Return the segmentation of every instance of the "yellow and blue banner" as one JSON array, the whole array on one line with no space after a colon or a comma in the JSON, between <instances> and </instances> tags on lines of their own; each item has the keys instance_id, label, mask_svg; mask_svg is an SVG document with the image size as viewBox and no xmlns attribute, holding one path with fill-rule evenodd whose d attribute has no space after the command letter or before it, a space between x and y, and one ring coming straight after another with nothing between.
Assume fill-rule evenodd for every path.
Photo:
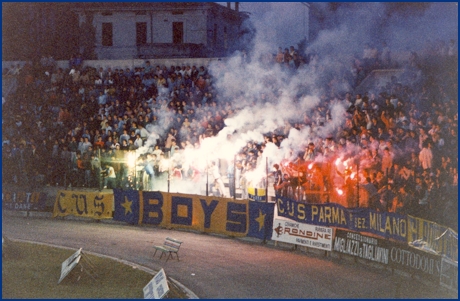
<instances>
[{"instance_id":1,"label":"yellow and blue banner","mask_svg":"<svg viewBox=\"0 0 460 301\"><path fill-rule=\"evenodd\" d=\"M70 215L99 219L103 219L112 218L113 206L114 203L112 194L102 194L98 192L89 192L67 191L59 191L56 198L53 213L53 217L62 217Z\"/></svg>"},{"instance_id":2,"label":"yellow and blue banner","mask_svg":"<svg viewBox=\"0 0 460 301\"><path fill-rule=\"evenodd\" d=\"M288 198L278 197L276 202L278 210L278 215L284 217L303 223L324 226L342 228L358 232L365 232L374 234L387 239L392 239L403 242L407 242L407 221L406 216L394 213L386 212L380 212L366 208L360 208L350 209L335 203L319 204L305 204Z\"/></svg>"},{"instance_id":3,"label":"yellow and blue banner","mask_svg":"<svg viewBox=\"0 0 460 301\"><path fill-rule=\"evenodd\" d=\"M129 190L113 189L114 193L114 214L113 216L114 220L122 221L126 222L130 224L139 224L139 195L138 191L134 190Z\"/></svg>"},{"instance_id":4,"label":"yellow and blue banner","mask_svg":"<svg viewBox=\"0 0 460 301\"><path fill-rule=\"evenodd\" d=\"M274 204L254 202L246 200L237 200L222 198L153 191L127 191L114 189L114 198L115 206L114 219L133 224L151 224L174 229L184 229L242 237L247 236L263 239L270 239L273 219Z\"/></svg>"}]
</instances>

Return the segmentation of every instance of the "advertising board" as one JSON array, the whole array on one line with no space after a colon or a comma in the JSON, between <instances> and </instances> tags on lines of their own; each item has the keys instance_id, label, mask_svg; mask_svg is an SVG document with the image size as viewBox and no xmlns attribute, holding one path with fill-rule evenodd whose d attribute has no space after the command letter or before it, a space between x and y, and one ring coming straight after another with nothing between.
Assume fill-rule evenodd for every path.
<instances>
[{"instance_id":1,"label":"advertising board","mask_svg":"<svg viewBox=\"0 0 460 301\"><path fill-rule=\"evenodd\" d=\"M440 275L441 265L441 256L435 254L427 253L411 247L405 244L363 235L359 233L338 229L336 229L333 244L333 251L336 252L353 256L366 260L375 262L396 269L403 270L409 273L427 277L438 284Z\"/></svg>"},{"instance_id":2,"label":"advertising board","mask_svg":"<svg viewBox=\"0 0 460 301\"><path fill-rule=\"evenodd\" d=\"M284 242L328 251L331 251L332 247L333 229L329 227L310 225L282 219L274 219L273 227L272 240Z\"/></svg>"}]
</instances>

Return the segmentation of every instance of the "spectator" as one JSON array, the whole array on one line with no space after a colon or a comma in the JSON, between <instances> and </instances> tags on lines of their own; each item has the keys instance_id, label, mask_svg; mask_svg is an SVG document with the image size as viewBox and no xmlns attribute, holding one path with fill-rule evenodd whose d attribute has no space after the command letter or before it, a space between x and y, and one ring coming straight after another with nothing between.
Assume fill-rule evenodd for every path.
<instances>
[{"instance_id":1,"label":"spectator","mask_svg":"<svg viewBox=\"0 0 460 301\"><path fill-rule=\"evenodd\" d=\"M431 142L427 141L424 141L422 146L422 150L420 151L419 158L421 166L424 171L430 171L432 167L433 155L432 151L431 150Z\"/></svg>"},{"instance_id":2,"label":"spectator","mask_svg":"<svg viewBox=\"0 0 460 301\"><path fill-rule=\"evenodd\" d=\"M82 157L92 141L95 149L102 147L101 160L120 152L117 142L128 148L129 134L134 130L132 145L144 146L148 155L156 147L156 156L160 157L161 147L172 151L172 138L179 145L200 147L207 138L218 136L229 120L243 112L243 97L224 95L216 89L215 71L204 67L174 66L135 66L134 71L118 69L113 72L108 67L106 72L83 66L81 56L74 56L67 71L54 67L49 70L52 87L49 91L38 84L35 92L31 92L30 85L39 80L31 76L4 105L4 131L11 137L20 137L28 144L36 144L31 140L46 141L36 146L42 162L41 172L48 172L47 182L54 185L59 177L59 171L50 162L70 152L72 159L76 159L78 150ZM313 154L307 153L305 159L329 162L348 152L349 156L362 159L362 180L365 173L382 188L387 180L406 184L404 191L397 184L384 191L383 200L390 204L386 209L407 211L405 205L398 208L399 198L394 202L388 198L390 191L399 195L407 194L418 201L425 199L418 191L428 190L430 197L438 195L447 178L449 187L457 185L457 173L448 165L455 165L457 152L457 104L451 87L452 75L439 68L433 74L422 74L431 80L429 84L417 82L409 76L403 81L394 77L384 86L371 88L368 93L357 95L336 90L341 77L334 74L329 79L319 53L310 54L309 64L300 65L300 53L291 47L283 53L280 48L273 64L284 63L286 68L274 69L287 85L299 75L292 70L310 69L324 77L320 88L320 103L305 112L299 111L299 120L279 120L279 126L270 133L263 133L271 136L272 142L255 141L242 153L248 157L235 172L235 183L249 182L248 174L254 162L263 163L261 150L271 142L278 148L286 148L282 140L288 138L286 142L292 143L294 133L310 128L310 133L298 138L297 144L313 144ZM388 57L389 51L384 44L379 62L375 60L375 47L368 44L364 59L356 58L344 69L353 70L354 75L349 72L350 82L358 84L361 76L378 65L397 64ZM349 113L344 113L343 126L331 134L331 139L322 140L327 137L322 131L327 128L332 130L332 119L330 108L334 101L350 106ZM243 92L251 106L266 105L279 97L274 85L260 82L264 90L259 99ZM28 147L18 146L5 153L19 167L23 162L20 154ZM85 77L96 75L106 84L106 78L113 77L109 87L96 87L94 80L86 81ZM414 184L416 177L421 177L424 168L435 176L431 183L423 177L422 183ZM112 164L118 177L126 176L127 168L118 162ZM424 63L423 57L413 53L413 66ZM25 182L18 167L12 178L19 182ZM30 74L30 67L24 66L20 72L25 76ZM19 113L27 118L6 120ZM430 210L444 211L432 202ZM156 82L147 76L149 68ZM428 63L421 72L431 71ZM29 175L34 175L34 171L26 167ZM432 214L440 219L443 214ZM162 132L155 138L158 128ZM50 141L57 141L51 148ZM163 138L162 133L169 133ZM84 142L88 138L89 145Z\"/></svg>"},{"instance_id":3,"label":"spectator","mask_svg":"<svg viewBox=\"0 0 460 301\"><path fill-rule=\"evenodd\" d=\"M104 179L104 183L103 187L104 189L108 188L111 189L116 188L116 176L114 168L107 163L106 162L105 167L102 171L102 175Z\"/></svg>"}]
</instances>

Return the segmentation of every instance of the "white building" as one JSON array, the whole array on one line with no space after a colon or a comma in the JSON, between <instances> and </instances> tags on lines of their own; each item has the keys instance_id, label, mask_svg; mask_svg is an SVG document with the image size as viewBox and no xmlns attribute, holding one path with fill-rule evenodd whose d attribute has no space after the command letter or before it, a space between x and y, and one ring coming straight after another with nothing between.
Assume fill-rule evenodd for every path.
<instances>
[{"instance_id":1,"label":"white building","mask_svg":"<svg viewBox=\"0 0 460 301\"><path fill-rule=\"evenodd\" d=\"M125 59L175 57L210 57L223 56L232 51L236 50L241 33L242 22L248 18L247 14L239 12L237 2L234 9L230 9L230 5L224 6L211 2L97 2L87 2L85 3L75 3L73 11L78 14L80 27L82 34L82 39L89 39L94 41L79 42L82 47L94 47L94 52L97 59Z\"/></svg>"}]
</instances>

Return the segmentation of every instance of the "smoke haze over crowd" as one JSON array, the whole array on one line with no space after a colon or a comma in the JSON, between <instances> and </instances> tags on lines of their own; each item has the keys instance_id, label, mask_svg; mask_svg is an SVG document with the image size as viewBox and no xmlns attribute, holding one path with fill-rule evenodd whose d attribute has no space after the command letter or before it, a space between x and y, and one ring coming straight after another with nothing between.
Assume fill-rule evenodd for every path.
<instances>
[{"instance_id":1,"label":"smoke haze over crowd","mask_svg":"<svg viewBox=\"0 0 460 301\"><path fill-rule=\"evenodd\" d=\"M395 54L426 48L433 41L440 39L449 39L457 37L457 7L455 3L446 3L408 4L400 5L384 3L352 3L337 6L330 15L325 15L322 21L324 29L319 32L317 39L310 44L303 56L313 52L319 54L317 63L323 67L312 65L299 69L295 75L280 72L280 66L266 64L265 56L275 54L278 46L287 47L291 45L277 43L280 36L290 36L302 27L302 22L295 23L299 16L291 14L301 8L301 3L243 3L240 10L252 7L258 7L251 16L256 32L253 49L247 54L239 53L225 61L220 61L209 66L209 72L213 75L214 85L220 98L232 102L236 111L224 121L226 126L216 137L207 138L202 142L199 153L192 155L189 151L186 156L187 160L202 158L209 160L223 159L230 160L249 141L260 143L264 141L264 135L284 126L285 121L296 122L315 118L312 110L322 103L320 99L325 85L324 74L335 73L346 67L355 56L361 57L366 43L379 47L385 41ZM344 122L346 109L343 99L335 99L326 108L328 117L323 127L291 129L279 149L269 147L263 157L269 156L271 163L287 158L293 159L316 137L324 138L335 133ZM350 87L346 86L339 92L353 92ZM315 3L326 9L332 9L323 3ZM296 38L300 41L303 37L300 33Z\"/></svg>"},{"instance_id":2,"label":"smoke haze over crowd","mask_svg":"<svg viewBox=\"0 0 460 301\"><path fill-rule=\"evenodd\" d=\"M420 49L425 43L439 39L443 40L456 39L458 35L458 4L454 2L394 3L390 2L376 3L360 2L356 3L350 2L340 3L316 2L310 4L310 32L319 26L321 38L318 42L319 46L327 46L323 43L330 43L331 49L361 53L363 43L385 40L393 50ZM257 31L258 39L272 45L287 47L291 45L295 46L305 35L305 6L298 2L291 3L287 2L243 2L239 4L241 11L251 12L251 19ZM317 49L322 52L326 49Z\"/></svg>"}]
</instances>

